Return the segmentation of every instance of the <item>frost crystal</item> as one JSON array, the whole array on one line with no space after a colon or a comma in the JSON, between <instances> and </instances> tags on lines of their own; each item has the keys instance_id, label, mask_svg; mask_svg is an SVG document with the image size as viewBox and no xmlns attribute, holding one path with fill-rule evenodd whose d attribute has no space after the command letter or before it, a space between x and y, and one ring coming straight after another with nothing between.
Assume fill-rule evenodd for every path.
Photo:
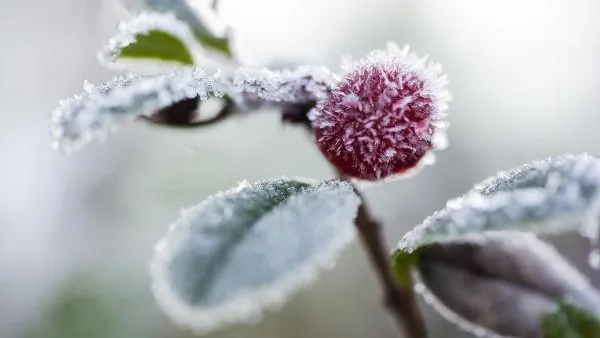
<instances>
[{"instance_id":1,"label":"frost crystal","mask_svg":"<svg viewBox=\"0 0 600 338\"><path fill-rule=\"evenodd\" d=\"M150 115L159 110L186 99L198 97L204 101L212 96L219 97L226 96L235 103L240 110L255 108L251 103L256 103L257 99L268 102L306 103L315 101L327 95L335 80L334 76L324 68L301 67L296 70L276 71L265 69L256 69L242 68L229 73L218 72L210 74L200 68L188 67L156 75L135 77L131 74L122 76L96 87L86 82L85 92L74 97L61 102L51 115L51 133L54 140L53 147L66 151L75 150L95 139L103 139L108 131L114 130L123 123L132 120L141 115Z\"/></svg>"},{"instance_id":2,"label":"frost crystal","mask_svg":"<svg viewBox=\"0 0 600 338\"><path fill-rule=\"evenodd\" d=\"M123 123L132 120L141 115L150 114L185 99L197 97L205 101L209 96L223 96L223 89L221 85L214 81L214 77L208 75L202 70L194 68L185 68L154 76L143 76L135 77L130 74L121 76L98 86L93 86L86 82L84 92L66 100L61 101L59 107L52 112L51 116L50 131L54 140L53 147L67 152L78 149L95 139L103 140L107 132L114 131Z\"/></svg>"},{"instance_id":3,"label":"frost crystal","mask_svg":"<svg viewBox=\"0 0 600 338\"><path fill-rule=\"evenodd\" d=\"M167 33L179 39L188 49L193 48L188 52L191 54L194 48L201 48L197 42L192 31L187 24L179 20L172 13L144 13L144 12L127 22L120 22L118 26L119 31L118 35L109 40L108 44L101 50L98 56L101 63L107 67L119 69L132 69L131 62L127 62L119 60L122 50L136 42L139 35L146 35L152 31L157 31Z\"/></svg>"},{"instance_id":4,"label":"frost crystal","mask_svg":"<svg viewBox=\"0 0 600 338\"><path fill-rule=\"evenodd\" d=\"M597 238L597 220L599 216L600 176L600 160L586 154L579 155L564 155L533 162L512 170L500 173L477 185L465 195L450 201L444 209L435 213L406 235L398 245L397 251L410 252L421 246L436 242L459 241L466 235L488 232L513 230L540 233L548 233L578 230L593 240Z\"/></svg>"},{"instance_id":5,"label":"frost crystal","mask_svg":"<svg viewBox=\"0 0 600 338\"><path fill-rule=\"evenodd\" d=\"M355 234L353 222L360 201L349 184L337 181L313 185L286 179L277 179L253 183L243 182L236 188L213 196L196 206L184 212L163 240L157 244L151 271L153 282L152 290L159 305L174 322L204 334L231 323L250 323L260 319L263 310L279 307L293 293L313 281L319 269L332 267L341 249L351 242Z\"/></svg>"},{"instance_id":6,"label":"frost crystal","mask_svg":"<svg viewBox=\"0 0 600 338\"><path fill-rule=\"evenodd\" d=\"M253 94L265 100L279 102L304 103L325 99L337 82L337 78L326 67L313 67L305 66L292 70L273 71L266 68L259 69L251 68L241 68L235 71L231 81L237 93Z\"/></svg>"},{"instance_id":7,"label":"frost crystal","mask_svg":"<svg viewBox=\"0 0 600 338\"><path fill-rule=\"evenodd\" d=\"M426 58L419 58L406 47L401 50L391 43L386 50L373 51L365 58L356 63L347 64L344 68L346 73L341 81L328 98L320 102L312 118L317 143L324 154L339 170L350 176L370 181L379 180L397 174L404 174L432 160L430 151L445 146L443 133L447 125L444 119L450 96L446 88L448 81L440 65L427 62Z\"/></svg>"}]
</instances>

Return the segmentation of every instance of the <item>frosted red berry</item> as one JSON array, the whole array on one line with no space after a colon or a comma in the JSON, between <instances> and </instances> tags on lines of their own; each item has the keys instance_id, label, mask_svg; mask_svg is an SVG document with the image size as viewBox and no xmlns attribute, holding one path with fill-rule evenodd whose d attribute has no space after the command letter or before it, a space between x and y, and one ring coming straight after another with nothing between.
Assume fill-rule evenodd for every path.
<instances>
[{"instance_id":1,"label":"frosted red berry","mask_svg":"<svg viewBox=\"0 0 600 338\"><path fill-rule=\"evenodd\" d=\"M401 50L392 45L387 50L371 52L368 57L355 64L349 65L343 78L326 99L319 102L312 116L312 124L318 146L327 159L339 170L346 175L360 179L373 181L408 172L420 166L426 155L439 146L437 142L446 125L443 118L450 96L446 89L447 81L439 66L431 64L409 52L407 47Z\"/></svg>"}]
</instances>

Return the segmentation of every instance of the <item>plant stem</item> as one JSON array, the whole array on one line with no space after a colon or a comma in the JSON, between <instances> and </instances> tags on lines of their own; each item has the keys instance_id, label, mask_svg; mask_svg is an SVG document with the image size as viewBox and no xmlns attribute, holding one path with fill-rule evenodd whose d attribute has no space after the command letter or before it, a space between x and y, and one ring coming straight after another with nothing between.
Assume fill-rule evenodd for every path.
<instances>
[{"instance_id":1,"label":"plant stem","mask_svg":"<svg viewBox=\"0 0 600 338\"><path fill-rule=\"evenodd\" d=\"M384 292L384 304L392 317L400 329L404 331L406 337L411 338L426 338L427 334L425 324L417 305L414 292L412 285L399 287L395 281L390 268L388 253L389 251L384 241L384 236L381 224L372 216L360 191L353 185L354 190L361 199L362 202L359 208L355 224L362 240L363 246L367 253L376 272ZM348 178L338 172L339 177L343 180L351 183Z\"/></svg>"}]
</instances>

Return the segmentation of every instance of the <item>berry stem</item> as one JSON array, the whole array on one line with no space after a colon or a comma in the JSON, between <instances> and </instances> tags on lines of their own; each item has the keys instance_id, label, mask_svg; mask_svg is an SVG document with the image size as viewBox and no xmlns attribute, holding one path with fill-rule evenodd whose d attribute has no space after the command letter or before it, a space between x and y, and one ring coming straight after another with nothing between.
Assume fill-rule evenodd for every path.
<instances>
[{"instance_id":1,"label":"berry stem","mask_svg":"<svg viewBox=\"0 0 600 338\"><path fill-rule=\"evenodd\" d=\"M401 287L396 283L391 271L388 258L388 249L385 243L383 231L381 224L372 215L363 196L353 183L344 175L338 172L339 178L352 184L355 192L361 199L362 202L359 208L355 224L364 247L376 272L384 292L384 297L383 302L388 311L398 326L404 333L407 338L426 338L427 335L425 323L421 315L418 307L412 285Z\"/></svg>"}]
</instances>

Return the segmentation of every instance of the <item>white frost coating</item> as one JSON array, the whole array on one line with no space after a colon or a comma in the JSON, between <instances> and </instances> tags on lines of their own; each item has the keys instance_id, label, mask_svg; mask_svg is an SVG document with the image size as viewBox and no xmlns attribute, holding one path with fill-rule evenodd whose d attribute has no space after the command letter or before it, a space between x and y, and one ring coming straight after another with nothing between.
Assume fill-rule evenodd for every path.
<instances>
[{"instance_id":1,"label":"white frost coating","mask_svg":"<svg viewBox=\"0 0 600 338\"><path fill-rule=\"evenodd\" d=\"M338 78L325 67L315 67L305 66L292 70L286 70L276 71L265 68L240 68L235 71L231 80L234 89L239 93L254 94L259 97L266 100L280 102L289 102L300 103L320 100L325 98L338 81Z\"/></svg>"},{"instance_id":2,"label":"white frost coating","mask_svg":"<svg viewBox=\"0 0 600 338\"><path fill-rule=\"evenodd\" d=\"M235 188L213 196L189 210L173 225L165 238L158 243L150 270L153 282L152 289L158 304L175 323L193 329L196 333L205 334L232 323L253 323L260 319L264 310L278 308L295 292L314 281L319 270L332 267L342 248L349 244L355 236L353 223L360 201L349 184L341 182L327 182L314 186L294 187L288 197L271 193L291 181L286 178L252 183L246 182ZM261 207L261 202L254 198L260 197L261 191L281 200L274 208L261 213L257 219L249 223L236 223L234 217L244 217L242 203L250 208L250 215L253 206ZM185 283L175 275L184 269L191 279L209 270L214 259L228 257L219 263L215 275L211 275L208 283L203 283L200 289L191 289L194 294L189 294ZM231 226L239 231L233 241L229 238ZM182 265L176 263L187 257L193 257ZM199 281L206 282L205 275Z\"/></svg>"},{"instance_id":3,"label":"white frost coating","mask_svg":"<svg viewBox=\"0 0 600 338\"><path fill-rule=\"evenodd\" d=\"M122 49L133 44L137 41L136 37L140 35L146 35L152 31L160 31L171 35L180 40L186 46L191 57L193 58L195 49L202 49L194 36L193 32L187 24L179 20L171 13L150 13L142 12L131 20L126 22L120 22L118 26L118 35L110 39L107 45L99 52L98 57L101 63L108 68L123 70L124 69L131 70L136 63L141 62L146 63L151 62L158 65L164 62L171 63L177 63L174 61L170 62L163 60L157 59L153 62L148 60L124 60L120 59Z\"/></svg>"},{"instance_id":4,"label":"white frost coating","mask_svg":"<svg viewBox=\"0 0 600 338\"><path fill-rule=\"evenodd\" d=\"M50 131L53 138L53 148L66 152L70 152L78 149L94 140L103 140L109 132L116 131L120 125L144 114L151 114L182 100L198 96L204 101L210 96L223 96L223 89L221 84L215 82L213 76L208 76L203 70L189 67L154 76L142 76L136 77L130 74L120 76L110 81L97 86L85 85L85 92L60 102L59 106L51 114Z\"/></svg>"},{"instance_id":5,"label":"white frost coating","mask_svg":"<svg viewBox=\"0 0 600 338\"><path fill-rule=\"evenodd\" d=\"M400 241L396 250L410 252L423 245L436 242L459 241L467 234L475 234L488 231L499 231L514 230L539 233L548 233L570 231L580 231L590 225L589 220L591 215L595 221L599 216L596 202L600 193L600 160L587 154L565 155L532 162L521 167L500 173L478 184L470 191L464 195L448 202L446 208L435 213L411 231ZM586 228L585 233L597 233Z\"/></svg>"},{"instance_id":6,"label":"white frost coating","mask_svg":"<svg viewBox=\"0 0 600 338\"><path fill-rule=\"evenodd\" d=\"M302 67L295 70L282 71L242 68L232 72L224 73L219 71L209 74L205 70L194 67L186 67L155 75L137 76L130 74L121 76L95 87L86 81L84 85L84 92L73 97L60 102L59 107L52 112L50 126L51 134L54 140L53 147L68 152L78 149L95 139L102 140L106 137L107 132L115 130L122 124L132 120L141 115L148 115L182 100L198 96L203 100L213 97L221 97L225 95L236 103L239 110L255 108L251 103L256 101L256 96L266 101L298 103L308 103L319 99L326 95L336 77L324 68Z\"/></svg>"}]
</instances>

